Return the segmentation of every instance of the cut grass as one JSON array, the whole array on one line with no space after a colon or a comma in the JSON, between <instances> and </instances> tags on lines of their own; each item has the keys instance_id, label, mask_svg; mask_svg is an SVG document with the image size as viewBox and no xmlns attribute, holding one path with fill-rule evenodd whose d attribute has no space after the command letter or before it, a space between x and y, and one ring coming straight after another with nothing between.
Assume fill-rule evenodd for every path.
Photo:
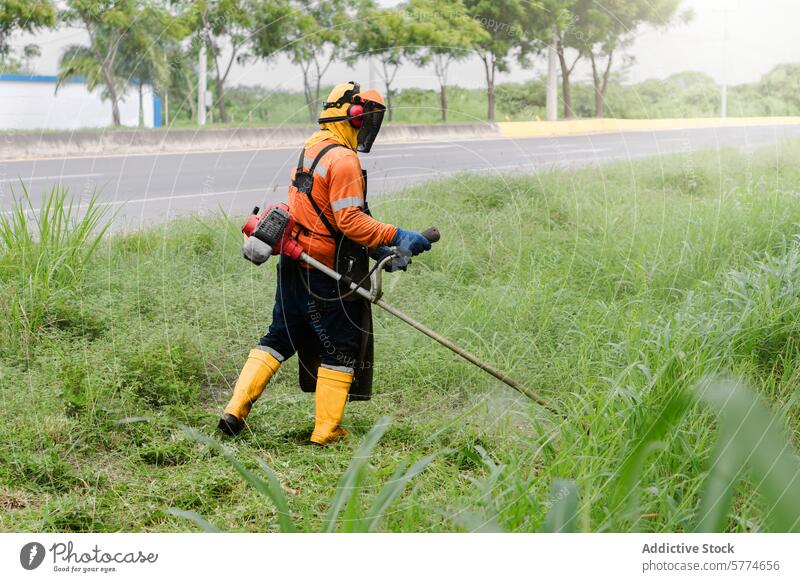
<instances>
[{"instance_id":1,"label":"cut grass","mask_svg":"<svg viewBox=\"0 0 800 582\"><path fill-rule=\"evenodd\" d=\"M561 422L385 313L376 312L376 397L369 403L349 404L345 421L353 436L326 449L306 446L313 423L313 401L296 388L297 364L289 361L255 407L243 436L225 443L226 453L250 473L262 475L266 463L282 488L294 528L302 531L353 528L398 531L504 530L509 531L688 531L699 529L750 531L791 529L791 522L778 520L771 487L791 482L791 473L764 476L742 466L732 490L714 473L718 437L739 409L722 407L718 424L714 397L695 398L696 388L723 370L740 379L776 409L790 441L796 441L798 420L800 235L800 146L770 152L741 154L725 151L678 157L505 178L462 176L372 201L373 212L384 220L419 229L436 223L444 235L431 252L416 258L408 273L385 277L386 299L553 400L573 421ZM13 341L4 345L0 368L0 403L5 421L0 427L0 490L10 509L0 513L0 530L182 531L192 526L186 516L224 531L277 531L286 512L247 484L218 451L186 437L181 424L215 440L214 424L246 355L268 324L274 289L274 265L256 268L242 260L237 222L210 217L109 238L98 246L86 267L27 341L27 357L19 358ZM338 484L359 444L383 415L393 419L359 476L360 501L330 518ZM400 469L438 453L370 527L362 520L386 483L397 481ZM704 491L730 489L729 499L709 512Z\"/></svg>"}]
</instances>

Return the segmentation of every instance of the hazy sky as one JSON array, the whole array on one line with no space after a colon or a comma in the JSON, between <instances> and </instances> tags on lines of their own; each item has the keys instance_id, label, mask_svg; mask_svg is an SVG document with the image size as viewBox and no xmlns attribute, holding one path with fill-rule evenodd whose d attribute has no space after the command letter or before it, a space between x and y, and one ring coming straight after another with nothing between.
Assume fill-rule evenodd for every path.
<instances>
[{"instance_id":1,"label":"hazy sky","mask_svg":"<svg viewBox=\"0 0 800 582\"><path fill-rule=\"evenodd\" d=\"M638 81L648 78L661 78L676 72L690 70L706 72L720 82L723 78L723 46L725 14L728 10L727 79L732 84L755 81L777 64L787 62L800 62L800 0L684 0L683 7L692 8L696 17L687 25L678 25L662 31L642 30L628 52L637 58L627 74L627 81ZM274 88L297 89L301 87L301 79L295 67L282 59L269 65L259 62L236 68L231 72L229 84L259 84ZM44 55L35 63L40 74L56 74L58 56L66 45L81 42L84 37L79 30L64 29L35 37L18 37L14 44L19 46L36 41L41 47ZM479 87L484 85L483 66L478 60L473 59L452 66L450 82L464 86ZM397 87L417 86L435 87L435 79L430 71L407 66L398 73ZM369 67L363 62L354 70L338 64L332 67L325 81L358 80L366 84L369 80ZM526 71L517 66L509 73L500 76L500 80L523 81L544 71L546 65L540 61ZM585 67L577 72L580 78L587 78L589 72ZM398 4L396 0L381 0L384 5Z\"/></svg>"}]
</instances>

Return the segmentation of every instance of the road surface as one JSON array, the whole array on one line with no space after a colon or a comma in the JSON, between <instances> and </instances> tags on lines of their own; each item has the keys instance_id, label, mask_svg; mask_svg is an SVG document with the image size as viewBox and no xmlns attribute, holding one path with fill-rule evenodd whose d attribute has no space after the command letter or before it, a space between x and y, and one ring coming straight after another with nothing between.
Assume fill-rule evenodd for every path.
<instances>
[{"instance_id":1,"label":"road surface","mask_svg":"<svg viewBox=\"0 0 800 582\"><path fill-rule=\"evenodd\" d=\"M8 212L13 194L20 192L20 179L29 187L34 207L38 207L42 194L57 184L86 199L97 190L101 202L117 211L115 228L134 229L195 212L213 212L221 208L228 214L244 215L257 205L285 199L289 173L298 156L299 148L211 152L117 155L0 162L0 212ZM522 139L507 139L436 143L376 144L370 154L362 155L363 166L368 170L370 196L388 193L416 183L467 171L486 173L533 172L547 167L598 164L614 160L687 153L701 149L731 147L741 148L778 147L787 139L800 138L800 126L764 126L757 127L678 130Z\"/></svg>"}]
</instances>

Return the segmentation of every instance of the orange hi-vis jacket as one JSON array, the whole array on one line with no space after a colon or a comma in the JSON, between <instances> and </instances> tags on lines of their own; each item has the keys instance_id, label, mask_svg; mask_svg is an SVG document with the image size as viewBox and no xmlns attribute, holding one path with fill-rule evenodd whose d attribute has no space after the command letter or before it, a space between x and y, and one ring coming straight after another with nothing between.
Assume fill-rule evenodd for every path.
<instances>
[{"instance_id":1,"label":"orange hi-vis jacket","mask_svg":"<svg viewBox=\"0 0 800 582\"><path fill-rule=\"evenodd\" d=\"M365 185L360 162L357 153L346 147L335 147L326 153L315 168L312 196L330 224L352 240L371 249L381 245L389 245L395 236L397 227L376 220L364 212L365 202ZM289 211L297 224L295 234L305 253L334 269L335 241L305 194L291 184L288 196ZM304 170L308 171L316 155L326 146L337 142L328 138L305 150ZM297 169L293 168L292 175L293 182Z\"/></svg>"}]
</instances>

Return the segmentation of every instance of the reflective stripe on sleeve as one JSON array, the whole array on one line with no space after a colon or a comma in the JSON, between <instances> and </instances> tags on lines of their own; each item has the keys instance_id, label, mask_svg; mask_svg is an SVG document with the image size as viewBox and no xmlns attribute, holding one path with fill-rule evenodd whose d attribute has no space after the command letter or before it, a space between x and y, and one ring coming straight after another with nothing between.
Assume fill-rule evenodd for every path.
<instances>
[{"instance_id":1,"label":"reflective stripe on sleeve","mask_svg":"<svg viewBox=\"0 0 800 582\"><path fill-rule=\"evenodd\" d=\"M359 207L363 208L364 204L364 200L363 197L357 196L352 196L333 201L331 205L334 212L336 212L349 207Z\"/></svg>"},{"instance_id":2,"label":"reflective stripe on sleeve","mask_svg":"<svg viewBox=\"0 0 800 582\"><path fill-rule=\"evenodd\" d=\"M319 162L315 169L315 174L317 174L323 178L327 175L327 168L320 163ZM313 162L313 158L305 157L304 160L304 170L308 169L312 166Z\"/></svg>"}]
</instances>

